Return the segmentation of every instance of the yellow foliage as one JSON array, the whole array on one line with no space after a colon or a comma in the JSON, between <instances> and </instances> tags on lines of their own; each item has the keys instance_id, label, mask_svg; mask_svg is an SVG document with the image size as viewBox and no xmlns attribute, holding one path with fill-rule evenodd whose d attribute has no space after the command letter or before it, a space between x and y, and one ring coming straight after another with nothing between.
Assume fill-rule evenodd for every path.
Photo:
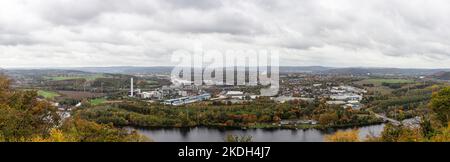
<instances>
[{"instance_id":1,"label":"yellow foliage","mask_svg":"<svg viewBox=\"0 0 450 162\"><path fill-rule=\"evenodd\" d=\"M358 130L354 129L356 130L346 131L339 131L334 134L330 135L326 135L325 137L325 141L330 142L359 142L359 130Z\"/></svg>"},{"instance_id":2,"label":"yellow foliage","mask_svg":"<svg viewBox=\"0 0 450 162\"><path fill-rule=\"evenodd\" d=\"M449 122L447 127L442 129L439 134L438 134L431 138L431 142L450 142L450 122Z\"/></svg>"},{"instance_id":3,"label":"yellow foliage","mask_svg":"<svg viewBox=\"0 0 450 162\"><path fill-rule=\"evenodd\" d=\"M425 140L422 135L420 129L403 129L402 134L399 138L397 142L423 142Z\"/></svg>"},{"instance_id":4,"label":"yellow foliage","mask_svg":"<svg viewBox=\"0 0 450 162\"><path fill-rule=\"evenodd\" d=\"M32 142L73 142L76 141L72 138L64 134L61 130L57 129L52 129L48 138L37 137L33 138L32 137Z\"/></svg>"}]
</instances>

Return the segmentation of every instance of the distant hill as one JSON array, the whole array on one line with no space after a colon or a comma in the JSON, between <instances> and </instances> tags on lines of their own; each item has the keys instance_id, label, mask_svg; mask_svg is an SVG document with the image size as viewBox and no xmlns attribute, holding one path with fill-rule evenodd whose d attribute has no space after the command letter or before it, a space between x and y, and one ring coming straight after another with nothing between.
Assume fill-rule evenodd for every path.
<instances>
[{"instance_id":1,"label":"distant hill","mask_svg":"<svg viewBox=\"0 0 450 162\"><path fill-rule=\"evenodd\" d=\"M47 75L51 74L52 75L56 75L60 74L63 75L72 74L76 75L91 74L91 73L83 71L73 70L54 69L6 69L8 70L4 70L4 73L8 75L18 74L19 75Z\"/></svg>"},{"instance_id":2,"label":"distant hill","mask_svg":"<svg viewBox=\"0 0 450 162\"><path fill-rule=\"evenodd\" d=\"M440 72L450 72L450 69L413 69L391 68L365 68L361 67L343 68L328 67L318 66L280 66L280 73L304 73L321 74L356 75L392 75L421 76L428 76L436 74ZM48 69L19 69L21 70L13 69L6 69L7 73L11 73L18 72L22 74L31 74L62 73L99 73L122 74L141 74L164 73L171 73L173 67L169 66L147 67L117 66L119 67L90 67L70 68ZM443 78L446 78L444 74Z\"/></svg>"},{"instance_id":3,"label":"distant hill","mask_svg":"<svg viewBox=\"0 0 450 162\"><path fill-rule=\"evenodd\" d=\"M64 68L67 69L82 71L96 73L116 73L125 74L150 73L171 73L174 67L169 66L149 67L139 67L125 66L121 66L119 67L93 67L71 68ZM302 73L315 73L321 71L332 69L333 68L318 66L306 66L302 67L298 66L299 67L293 66L282 66L284 67L280 67L280 72L289 73L297 72Z\"/></svg>"},{"instance_id":4,"label":"distant hill","mask_svg":"<svg viewBox=\"0 0 450 162\"><path fill-rule=\"evenodd\" d=\"M160 66L162 67L137 67L125 66L122 66L118 67L91 67L73 68L69 68L69 69L82 71L94 73L107 73L126 74L136 74L141 73L139 74L158 73L169 73L172 71L173 67L168 66L166 67Z\"/></svg>"},{"instance_id":5,"label":"distant hill","mask_svg":"<svg viewBox=\"0 0 450 162\"><path fill-rule=\"evenodd\" d=\"M174 67L169 66L153 67L137 67L125 66L123 67L96 67L74 68L71 69L75 70L84 71L88 72L99 73L116 73L126 74L147 73L169 73L172 71ZM292 73L293 72L305 72L312 73L325 70L332 69L327 67L315 66L296 67L282 66L284 67L280 67L280 72Z\"/></svg>"},{"instance_id":6,"label":"distant hill","mask_svg":"<svg viewBox=\"0 0 450 162\"><path fill-rule=\"evenodd\" d=\"M433 78L443 80L450 80L450 72L441 71L441 72L436 73L430 76Z\"/></svg>"},{"instance_id":7,"label":"distant hill","mask_svg":"<svg viewBox=\"0 0 450 162\"><path fill-rule=\"evenodd\" d=\"M361 75L365 75L369 74L374 75L425 75L431 75L438 72L443 71L449 71L450 73L450 69L410 69L390 68L336 68L334 69L327 70L322 72L324 73L331 74L344 74Z\"/></svg>"},{"instance_id":8,"label":"distant hill","mask_svg":"<svg viewBox=\"0 0 450 162\"><path fill-rule=\"evenodd\" d=\"M334 69L330 67L316 66L281 66L280 68L280 72L283 73L293 73L295 72L300 73L298 72L307 73L316 73L332 69Z\"/></svg>"}]
</instances>

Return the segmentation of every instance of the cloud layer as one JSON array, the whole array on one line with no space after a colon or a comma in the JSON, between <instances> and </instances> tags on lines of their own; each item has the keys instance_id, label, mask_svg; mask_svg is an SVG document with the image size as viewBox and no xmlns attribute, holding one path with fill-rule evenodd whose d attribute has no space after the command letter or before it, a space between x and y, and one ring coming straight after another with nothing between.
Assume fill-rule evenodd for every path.
<instances>
[{"instance_id":1,"label":"cloud layer","mask_svg":"<svg viewBox=\"0 0 450 162\"><path fill-rule=\"evenodd\" d=\"M126 65L149 66L174 65L170 60L170 55L175 50L193 48L193 42L202 42L205 49L277 49L282 52L281 65L292 65L297 66L314 65L347 67L351 66L380 67L410 67L439 68L450 67L450 1L444 0L305 0L262 0L240 1L213 0L67 0L0 0L0 67L122 66Z\"/></svg>"}]
</instances>

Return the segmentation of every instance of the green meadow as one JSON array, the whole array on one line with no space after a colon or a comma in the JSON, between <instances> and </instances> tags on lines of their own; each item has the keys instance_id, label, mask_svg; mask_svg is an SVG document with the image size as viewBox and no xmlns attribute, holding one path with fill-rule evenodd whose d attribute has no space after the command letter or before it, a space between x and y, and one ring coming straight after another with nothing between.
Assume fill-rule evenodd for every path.
<instances>
[{"instance_id":1,"label":"green meadow","mask_svg":"<svg viewBox=\"0 0 450 162\"><path fill-rule=\"evenodd\" d=\"M56 99L54 98L60 96L58 93L50 91L42 90L38 90L37 92L39 97L40 96L41 96L47 99Z\"/></svg>"}]
</instances>

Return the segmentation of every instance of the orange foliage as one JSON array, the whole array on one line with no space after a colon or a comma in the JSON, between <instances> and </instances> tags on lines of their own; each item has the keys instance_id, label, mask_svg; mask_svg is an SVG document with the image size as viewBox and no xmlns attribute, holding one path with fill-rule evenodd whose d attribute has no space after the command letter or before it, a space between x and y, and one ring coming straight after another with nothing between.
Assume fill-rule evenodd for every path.
<instances>
[{"instance_id":1,"label":"orange foliage","mask_svg":"<svg viewBox=\"0 0 450 162\"><path fill-rule=\"evenodd\" d=\"M359 130L353 130L349 131L339 131L334 134L330 135L326 135L325 137L325 141L330 142L359 142Z\"/></svg>"}]
</instances>

